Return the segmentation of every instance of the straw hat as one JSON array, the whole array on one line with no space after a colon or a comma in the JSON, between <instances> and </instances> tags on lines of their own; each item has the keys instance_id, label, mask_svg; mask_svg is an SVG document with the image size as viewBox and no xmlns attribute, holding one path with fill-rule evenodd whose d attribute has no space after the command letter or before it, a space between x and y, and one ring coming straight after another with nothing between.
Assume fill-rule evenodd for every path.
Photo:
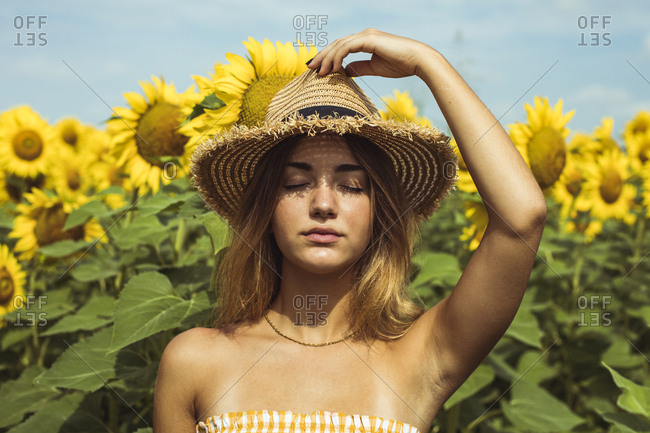
<instances>
[{"instance_id":1,"label":"straw hat","mask_svg":"<svg viewBox=\"0 0 650 433\"><path fill-rule=\"evenodd\" d=\"M268 107L264 122L254 127L235 125L224 132L200 144L192 154L190 168L193 182L207 205L227 220L233 221L238 211L241 198L261 159L274 146L285 139L298 134L314 135L320 133L356 134L374 143L389 157L408 202L420 219L428 219L454 187L457 179L457 159L446 135L436 129L413 123L381 119L377 109L359 86L343 72L335 72L320 76L313 70L309 69L290 82L275 95Z\"/></svg>"}]
</instances>

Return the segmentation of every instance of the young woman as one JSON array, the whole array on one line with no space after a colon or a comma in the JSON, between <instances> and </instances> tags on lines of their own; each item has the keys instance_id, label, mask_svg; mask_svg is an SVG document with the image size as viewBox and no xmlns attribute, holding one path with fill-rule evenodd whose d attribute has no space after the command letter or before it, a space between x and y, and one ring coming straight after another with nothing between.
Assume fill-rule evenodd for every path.
<instances>
[{"instance_id":1,"label":"young woman","mask_svg":"<svg viewBox=\"0 0 650 433\"><path fill-rule=\"evenodd\" d=\"M227 134L200 146L193 157L193 179L206 203L232 224L232 243L219 268L220 310L219 328L195 328L177 335L166 348L159 366L154 405L154 432L209 431L344 431L428 432L439 409L488 354L513 320L527 285L545 223L546 202L533 176L501 125L440 53L421 42L370 29L334 41L308 63L309 70L282 89L270 103L265 124L255 128L233 127ZM381 121L372 103L348 76L399 77L417 75L427 84L447 121L489 214L488 228L452 293L426 312L409 301L407 276L418 223L431 215L454 185L457 162L444 136L431 128ZM371 59L342 66L343 59L351 52L373 53Z\"/></svg>"}]
</instances>

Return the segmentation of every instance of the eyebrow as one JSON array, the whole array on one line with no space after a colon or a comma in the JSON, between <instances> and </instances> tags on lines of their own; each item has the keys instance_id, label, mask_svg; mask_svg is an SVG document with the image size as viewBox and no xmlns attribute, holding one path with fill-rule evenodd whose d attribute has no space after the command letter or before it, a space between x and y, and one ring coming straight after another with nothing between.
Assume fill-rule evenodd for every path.
<instances>
[{"instance_id":1,"label":"eyebrow","mask_svg":"<svg viewBox=\"0 0 650 433\"><path fill-rule=\"evenodd\" d=\"M335 173L344 172L363 171L363 168L361 166L354 164L342 164L335 167ZM306 171L312 171L313 167L309 164L305 162L288 162L286 166L294 167Z\"/></svg>"}]
</instances>

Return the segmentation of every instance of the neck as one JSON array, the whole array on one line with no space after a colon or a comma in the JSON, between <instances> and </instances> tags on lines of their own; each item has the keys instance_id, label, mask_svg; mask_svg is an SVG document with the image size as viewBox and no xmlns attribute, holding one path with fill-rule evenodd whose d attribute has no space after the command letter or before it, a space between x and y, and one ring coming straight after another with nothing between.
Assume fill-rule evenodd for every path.
<instances>
[{"instance_id":1,"label":"neck","mask_svg":"<svg viewBox=\"0 0 650 433\"><path fill-rule=\"evenodd\" d=\"M315 274L304 269L297 267L285 260L283 264L282 278L279 292L268 313L268 317L282 333L301 342L318 344L333 341L347 336L352 333L346 313L350 300L354 273L355 269L351 268L344 273L345 269L323 274Z\"/></svg>"}]
</instances>

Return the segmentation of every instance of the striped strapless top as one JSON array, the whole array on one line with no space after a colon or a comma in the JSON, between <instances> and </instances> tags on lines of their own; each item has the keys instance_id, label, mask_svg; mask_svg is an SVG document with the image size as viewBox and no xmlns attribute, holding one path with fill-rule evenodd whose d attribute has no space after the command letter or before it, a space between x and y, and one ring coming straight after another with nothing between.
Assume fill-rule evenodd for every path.
<instances>
[{"instance_id":1,"label":"striped strapless top","mask_svg":"<svg viewBox=\"0 0 650 433\"><path fill-rule=\"evenodd\" d=\"M288 411L249 410L242 412L231 412L207 418L205 422L201 421L196 425L196 433L420 433L416 427L402 422L374 416L362 415L348 415L317 410L310 415Z\"/></svg>"}]
</instances>

